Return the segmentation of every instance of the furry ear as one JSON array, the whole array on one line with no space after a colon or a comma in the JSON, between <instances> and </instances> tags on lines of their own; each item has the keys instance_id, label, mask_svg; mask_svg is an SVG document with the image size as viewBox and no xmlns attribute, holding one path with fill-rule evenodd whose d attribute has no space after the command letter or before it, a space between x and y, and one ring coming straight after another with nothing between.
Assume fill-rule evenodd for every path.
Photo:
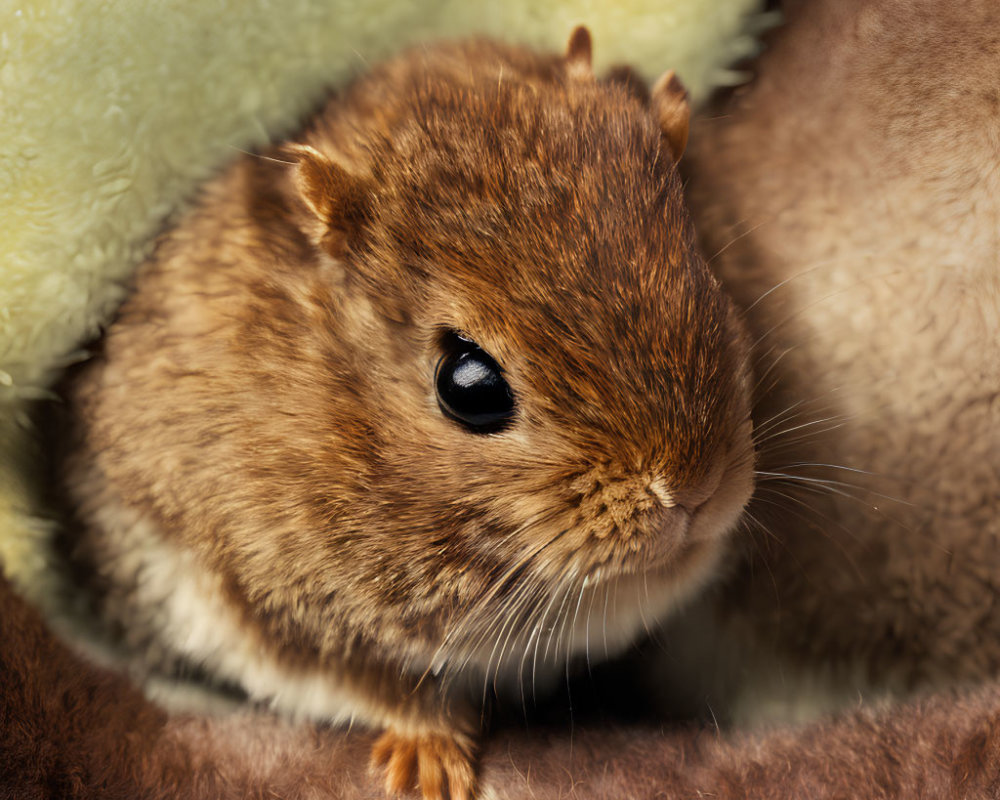
<instances>
[{"instance_id":1,"label":"furry ear","mask_svg":"<svg viewBox=\"0 0 1000 800\"><path fill-rule=\"evenodd\" d=\"M284 154L294 160L292 181L298 195L320 225L320 242L335 257L341 256L346 248L349 239L359 226L365 214L367 186L363 179L350 173L342 166L312 146L301 144L291 144L282 148Z\"/></svg>"},{"instance_id":2,"label":"furry ear","mask_svg":"<svg viewBox=\"0 0 1000 800\"><path fill-rule=\"evenodd\" d=\"M583 25L576 27L571 34L567 47L565 58L568 74L575 79L593 79L592 64L592 40L589 30Z\"/></svg>"},{"instance_id":3,"label":"furry ear","mask_svg":"<svg viewBox=\"0 0 1000 800\"><path fill-rule=\"evenodd\" d=\"M690 105L687 91L671 69L658 79L651 92L650 103L661 129L663 141L675 163L680 159L685 149L688 137L690 118Z\"/></svg>"}]
</instances>

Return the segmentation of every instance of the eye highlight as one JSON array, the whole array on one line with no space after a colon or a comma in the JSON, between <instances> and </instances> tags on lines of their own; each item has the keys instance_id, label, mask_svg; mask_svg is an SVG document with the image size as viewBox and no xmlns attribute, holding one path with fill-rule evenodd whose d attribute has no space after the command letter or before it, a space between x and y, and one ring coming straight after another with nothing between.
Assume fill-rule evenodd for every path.
<instances>
[{"instance_id":1,"label":"eye highlight","mask_svg":"<svg viewBox=\"0 0 1000 800\"><path fill-rule=\"evenodd\" d=\"M508 426L514 414L514 396L497 361L472 340L449 331L443 338L442 344L445 352L437 364L435 381L438 403L445 416L461 424L472 432L483 434L499 432Z\"/></svg>"}]
</instances>

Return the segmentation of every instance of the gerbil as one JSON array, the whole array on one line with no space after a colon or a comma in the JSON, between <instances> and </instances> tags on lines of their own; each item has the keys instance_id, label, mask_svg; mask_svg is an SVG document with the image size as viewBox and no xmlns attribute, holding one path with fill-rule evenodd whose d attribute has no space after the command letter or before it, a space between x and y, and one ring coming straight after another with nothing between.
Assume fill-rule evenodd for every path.
<instances>
[{"instance_id":1,"label":"gerbil","mask_svg":"<svg viewBox=\"0 0 1000 800\"><path fill-rule=\"evenodd\" d=\"M373 752L393 792L419 784L425 797L469 797L484 683L512 686L557 677L574 654L614 654L708 578L751 491L753 468L746 341L739 321L697 248L675 167L687 138L687 95L670 73L646 97L591 75L589 34L578 28L564 58L481 41L433 46L390 61L332 100L297 139L239 162L206 188L196 209L163 237L104 339L102 352L76 376L67 392L74 427L62 474L81 526L74 557L92 573L101 611L149 671L190 663L288 714L385 729Z\"/></svg>"}]
</instances>

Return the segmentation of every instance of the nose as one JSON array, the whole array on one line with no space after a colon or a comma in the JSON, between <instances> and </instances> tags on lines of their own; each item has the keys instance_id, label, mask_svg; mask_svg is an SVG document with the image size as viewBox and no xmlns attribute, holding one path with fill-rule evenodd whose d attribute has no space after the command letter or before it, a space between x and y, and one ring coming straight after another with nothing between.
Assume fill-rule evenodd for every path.
<instances>
[{"instance_id":1,"label":"nose","mask_svg":"<svg viewBox=\"0 0 1000 800\"><path fill-rule=\"evenodd\" d=\"M671 496L675 503L692 515L717 492L720 486L725 469L725 464L720 460L715 460L708 472L673 490Z\"/></svg>"}]
</instances>

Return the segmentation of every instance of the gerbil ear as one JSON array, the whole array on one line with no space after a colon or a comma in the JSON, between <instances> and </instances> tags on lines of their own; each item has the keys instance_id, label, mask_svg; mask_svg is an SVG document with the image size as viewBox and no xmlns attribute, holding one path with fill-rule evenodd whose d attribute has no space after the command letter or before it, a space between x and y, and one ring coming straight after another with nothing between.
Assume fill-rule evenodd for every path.
<instances>
[{"instance_id":1,"label":"gerbil ear","mask_svg":"<svg viewBox=\"0 0 1000 800\"><path fill-rule=\"evenodd\" d=\"M593 79L592 64L592 41L590 33L586 26L576 26L571 35L567 47L565 58L568 74L575 79Z\"/></svg>"},{"instance_id":2,"label":"gerbil ear","mask_svg":"<svg viewBox=\"0 0 1000 800\"><path fill-rule=\"evenodd\" d=\"M292 144L284 147L282 152L294 160L293 184L306 207L321 225L319 229L321 243L334 257L342 255L351 234L355 231L364 215L367 188L364 180L350 173L339 164L310 145Z\"/></svg>"},{"instance_id":3,"label":"gerbil ear","mask_svg":"<svg viewBox=\"0 0 1000 800\"><path fill-rule=\"evenodd\" d=\"M690 117L690 105L687 91L672 70L662 75L655 84L651 92L650 103L660 125L663 140L675 163L680 159L685 149L688 137Z\"/></svg>"}]
</instances>

